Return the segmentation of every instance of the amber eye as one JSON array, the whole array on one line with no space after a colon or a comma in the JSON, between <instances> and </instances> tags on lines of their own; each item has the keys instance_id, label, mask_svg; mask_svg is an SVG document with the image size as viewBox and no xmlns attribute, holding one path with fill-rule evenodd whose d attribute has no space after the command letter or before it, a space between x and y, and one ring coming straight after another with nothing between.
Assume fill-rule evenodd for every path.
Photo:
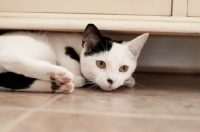
<instances>
[{"instance_id":1,"label":"amber eye","mask_svg":"<svg viewBox=\"0 0 200 132\"><path fill-rule=\"evenodd\" d=\"M120 67L119 70L121 72L127 72L129 67L125 65L124 65Z\"/></svg>"},{"instance_id":2,"label":"amber eye","mask_svg":"<svg viewBox=\"0 0 200 132\"><path fill-rule=\"evenodd\" d=\"M97 66L102 69L106 67L106 63L104 61L98 60L97 59L96 64Z\"/></svg>"}]
</instances>

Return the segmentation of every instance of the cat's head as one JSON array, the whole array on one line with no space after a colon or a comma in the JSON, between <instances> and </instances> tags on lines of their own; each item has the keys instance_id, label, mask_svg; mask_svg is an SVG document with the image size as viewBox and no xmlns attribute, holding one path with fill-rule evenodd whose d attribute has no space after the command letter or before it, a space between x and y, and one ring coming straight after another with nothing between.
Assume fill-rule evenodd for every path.
<instances>
[{"instance_id":1,"label":"cat's head","mask_svg":"<svg viewBox=\"0 0 200 132\"><path fill-rule=\"evenodd\" d=\"M82 44L83 48L81 54L81 71L84 77L91 82L97 85L103 89L109 91L117 88L123 85L126 80L130 78L133 72L135 71L137 63L137 59L143 46L147 39L149 35L148 33L142 35L138 37L137 38L127 42L121 41L116 41L111 39L107 37L102 36L100 32L95 25L91 24L88 24L83 34L83 40Z\"/></svg>"}]
</instances>

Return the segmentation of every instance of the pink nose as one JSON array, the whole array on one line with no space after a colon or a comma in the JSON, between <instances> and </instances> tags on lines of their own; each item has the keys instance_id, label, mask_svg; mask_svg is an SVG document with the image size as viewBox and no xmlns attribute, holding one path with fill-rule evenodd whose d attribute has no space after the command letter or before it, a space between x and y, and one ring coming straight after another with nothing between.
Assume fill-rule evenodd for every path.
<instances>
[{"instance_id":1,"label":"pink nose","mask_svg":"<svg viewBox=\"0 0 200 132\"><path fill-rule=\"evenodd\" d=\"M109 79L107 79L108 82L111 86L113 84L113 80Z\"/></svg>"}]
</instances>

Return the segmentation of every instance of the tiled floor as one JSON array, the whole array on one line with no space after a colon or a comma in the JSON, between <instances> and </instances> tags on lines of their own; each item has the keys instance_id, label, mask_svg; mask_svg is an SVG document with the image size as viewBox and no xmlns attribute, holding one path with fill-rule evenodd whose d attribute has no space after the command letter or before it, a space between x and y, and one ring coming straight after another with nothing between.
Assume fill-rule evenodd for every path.
<instances>
[{"instance_id":1,"label":"tiled floor","mask_svg":"<svg viewBox=\"0 0 200 132\"><path fill-rule=\"evenodd\" d=\"M137 74L135 77L138 84L136 85L134 89L120 89L110 92L106 92L96 89L83 88L77 89L71 94L34 93L16 92L10 92L0 91L0 132L130 132L144 131L153 132L162 132L160 131L169 132L200 132L200 76L171 75L153 74Z\"/></svg>"}]
</instances>

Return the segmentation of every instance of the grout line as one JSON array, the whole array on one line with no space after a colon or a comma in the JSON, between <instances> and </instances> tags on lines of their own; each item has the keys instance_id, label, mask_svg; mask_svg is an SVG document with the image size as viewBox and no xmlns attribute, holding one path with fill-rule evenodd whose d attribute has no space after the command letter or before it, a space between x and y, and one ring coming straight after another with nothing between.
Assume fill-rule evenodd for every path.
<instances>
[{"instance_id":1,"label":"grout line","mask_svg":"<svg viewBox=\"0 0 200 132\"><path fill-rule=\"evenodd\" d=\"M10 129L14 127L19 123L23 121L34 112L34 110L30 110L26 112L19 117L15 119L9 124L2 129L2 132L6 132L10 130Z\"/></svg>"},{"instance_id":2,"label":"grout line","mask_svg":"<svg viewBox=\"0 0 200 132\"><path fill-rule=\"evenodd\" d=\"M187 120L200 121L200 118L196 117L187 116L179 115L168 115L160 114L154 115L138 113L130 114L132 113L116 113L118 112L112 113L93 112L89 111L82 111L72 110L74 111L66 110L62 110L46 109L42 109L49 105L57 99L61 97L62 96L57 95L51 99L50 100L39 107L33 110L37 111L48 112L57 113L74 114L79 114L92 115L96 115L111 116L122 117L126 117L143 118L159 119L176 120ZM0 108L7 109L13 109L13 108L17 110L26 110L33 111L32 108L26 108L16 107L12 107L0 106Z\"/></svg>"},{"instance_id":3,"label":"grout line","mask_svg":"<svg viewBox=\"0 0 200 132\"><path fill-rule=\"evenodd\" d=\"M40 110L41 108L41 110L45 107L49 105L56 100L62 96L64 95L62 94L58 95L57 95L52 98L40 106L34 109L31 109L23 114L19 117L14 120L9 124L2 129L2 132L6 132L18 125L19 123L23 121L31 115L36 112Z\"/></svg>"},{"instance_id":4,"label":"grout line","mask_svg":"<svg viewBox=\"0 0 200 132\"><path fill-rule=\"evenodd\" d=\"M25 111L33 109L33 108L20 107L16 106L0 106L0 109L4 109L11 110L9 109L14 110L12 109L19 110L27 110Z\"/></svg>"},{"instance_id":5,"label":"grout line","mask_svg":"<svg viewBox=\"0 0 200 132\"><path fill-rule=\"evenodd\" d=\"M64 95L65 94L61 94L57 95L52 98L48 101L36 109L38 110L42 109L49 105L56 100Z\"/></svg>"},{"instance_id":6,"label":"grout line","mask_svg":"<svg viewBox=\"0 0 200 132\"><path fill-rule=\"evenodd\" d=\"M196 116L196 117L187 116L181 115L173 115L157 114L149 114L137 113L131 114L133 113L116 113L118 112L112 113L96 112L87 111L67 110L61 110L47 109L43 109L39 111L44 112L56 113L73 114L77 114L88 115L105 116L122 117L129 118L133 118L150 119L154 119L171 120L175 120L192 121L200 121L200 118Z\"/></svg>"}]
</instances>

